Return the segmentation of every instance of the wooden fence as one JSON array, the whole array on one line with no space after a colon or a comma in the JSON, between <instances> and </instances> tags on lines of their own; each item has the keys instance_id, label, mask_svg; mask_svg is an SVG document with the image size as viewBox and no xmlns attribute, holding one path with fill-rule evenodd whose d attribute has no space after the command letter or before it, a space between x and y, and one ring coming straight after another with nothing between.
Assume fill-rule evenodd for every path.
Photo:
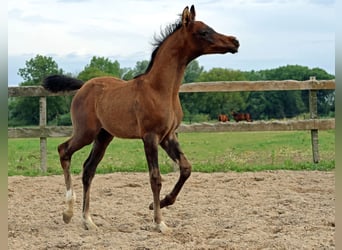
<instances>
[{"instance_id":1,"label":"wooden fence","mask_svg":"<svg viewBox=\"0 0 342 250\"><path fill-rule=\"evenodd\" d=\"M287 80L281 81L231 81L209 82L202 82L183 84L180 89L180 92L225 92L248 91L270 91L305 90L309 90L309 101L310 119L302 120L274 121L257 121L249 123L243 122L236 123L234 122L221 123L223 122L211 123L197 123L189 125L181 124L177 132L215 132L238 131L275 131L298 130L311 130L311 138L313 157L313 163L319 163L318 134L318 130L327 130L335 128L335 119L318 119L317 108L317 91L322 90L331 90L335 89L335 80L317 80L312 76L310 80L304 81ZM40 86L27 86L23 87L8 87L8 97L16 97L31 96L40 97L40 123L39 127L26 127L8 128L8 138L40 138L40 144L41 166L42 171L46 171L47 167L46 159L46 145L48 137L67 137L71 135L72 131L72 127L66 126L47 126L46 113L46 96L59 96L74 95L76 91L69 92L53 93L48 92Z\"/></svg>"}]
</instances>

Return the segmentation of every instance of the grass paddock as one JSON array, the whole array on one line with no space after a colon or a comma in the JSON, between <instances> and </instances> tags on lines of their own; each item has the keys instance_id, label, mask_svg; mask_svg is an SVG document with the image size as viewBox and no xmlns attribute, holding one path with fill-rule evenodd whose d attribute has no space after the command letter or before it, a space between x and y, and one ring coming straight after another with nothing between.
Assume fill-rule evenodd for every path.
<instances>
[{"instance_id":1,"label":"grass paddock","mask_svg":"<svg viewBox=\"0 0 342 250\"><path fill-rule=\"evenodd\" d=\"M319 145L320 163L314 164L312 159L311 136L310 131L281 131L251 132L183 133L179 133L179 141L185 154L193 166L193 171L202 172L218 172L235 171L239 172L284 169L285 170L331 170L335 168L335 130L319 131ZM47 158L48 166L47 173L40 173L40 158L39 139L8 139L8 175L22 175L29 176L62 174L57 151L57 146L68 138L47 138ZM128 172L144 172L148 169L143 148L142 140L130 140L115 138L109 146L103 159L97 169L97 173ZM78 151L73 156L71 168L72 173L80 173L84 162L90 153L91 144ZM165 173L174 171L175 165L160 147L159 154L160 172Z\"/></svg>"}]
</instances>

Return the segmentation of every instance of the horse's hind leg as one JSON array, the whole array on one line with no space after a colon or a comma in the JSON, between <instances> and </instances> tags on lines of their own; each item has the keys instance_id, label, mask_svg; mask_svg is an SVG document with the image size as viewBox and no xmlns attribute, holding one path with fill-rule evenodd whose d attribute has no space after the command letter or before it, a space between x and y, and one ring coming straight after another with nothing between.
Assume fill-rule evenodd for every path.
<instances>
[{"instance_id":1,"label":"horse's hind leg","mask_svg":"<svg viewBox=\"0 0 342 250\"><path fill-rule=\"evenodd\" d=\"M65 223L69 223L73 215L73 210L74 202L75 204L76 195L72 188L72 181L70 173L70 168L71 158L74 152L75 152L80 149L84 146L90 143L93 139L84 140L76 140L75 137L70 138L70 139L63 143L58 146L58 150L60 158L60 162L63 169L64 176L65 180L66 190L66 196L67 208L63 213L63 219Z\"/></svg>"},{"instance_id":2,"label":"horse's hind leg","mask_svg":"<svg viewBox=\"0 0 342 250\"><path fill-rule=\"evenodd\" d=\"M95 140L91 151L89 156L85 162L83 168L83 174L82 178L83 186L83 224L86 229L96 229L97 227L92 220L89 212L90 192L91 183L96 171L97 166L102 159L104 155L106 149L109 144L112 140L113 136L106 131L107 130L102 129L97 136Z\"/></svg>"},{"instance_id":3,"label":"horse's hind leg","mask_svg":"<svg viewBox=\"0 0 342 250\"><path fill-rule=\"evenodd\" d=\"M191 165L185 156L181 149L176 136L177 135L173 134L172 135L164 139L161 143L162 148L165 150L172 160L179 164L180 170L180 176L172 191L167 195L166 195L164 199L160 201L160 208L171 205L174 203L182 187L191 174L191 169L192 169ZM150 209L153 209L153 206L150 205Z\"/></svg>"}]
</instances>

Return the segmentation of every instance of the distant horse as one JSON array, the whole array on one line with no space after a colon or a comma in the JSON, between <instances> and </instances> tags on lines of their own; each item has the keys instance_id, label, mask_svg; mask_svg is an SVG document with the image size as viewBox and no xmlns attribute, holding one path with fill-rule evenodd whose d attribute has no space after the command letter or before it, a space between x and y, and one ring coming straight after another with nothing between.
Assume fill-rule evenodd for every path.
<instances>
[{"instance_id":1,"label":"distant horse","mask_svg":"<svg viewBox=\"0 0 342 250\"><path fill-rule=\"evenodd\" d=\"M218 117L218 121L225 122L229 121L229 117L228 116L224 114L220 114Z\"/></svg>"},{"instance_id":2,"label":"distant horse","mask_svg":"<svg viewBox=\"0 0 342 250\"><path fill-rule=\"evenodd\" d=\"M233 117L236 122L243 121L252 122L252 118L250 114L248 113L237 113L233 111L232 113L231 113Z\"/></svg>"},{"instance_id":3,"label":"distant horse","mask_svg":"<svg viewBox=\"0 0 342 250\"><path fill-rule=\"evenodd\" d=\"M96 229L97 227L92 220L89 209L91 183L96 171L97 166L103 157L107 147L114 137L134 139L142 139L149 170L150 184L153 195L153 202L149 208L154 210L154 220L158 231L163 233L169 230L162 219L161 209L174 203L183 185L191 173L191 166L181 149L175 132L182 120L183 114L178 93L187 64L194 59L204 54L225 53L234 53L238 52L239 42L235 37L219 34L203 22L195 21L195 9L192 5L190 11L187 6L183 11L181 17L175 24L169 25L157 40L146 72L129 81L125 81L112 77L98 77L91 79L85 83L70 77L56 75L48 76L43 82L44 88L52 92L67 91L79 89L73 99L71 106L71 115L73 127L72 137L58 146L59 156L65 179L67 208L63 214L64 223L69 223L73 215L73 208L75 201L75 194L70 173L70 166L72 155L81 148L93 142L92 149L89 156L84 163L82 176L83 190L83 208L82 213L83 223L86 229ZM161 178L158 162L158 144L162 147L173 161L179 164L180 170L180 176L172 191L165 198L160 200Z\"/></svg>"}]
</instances>

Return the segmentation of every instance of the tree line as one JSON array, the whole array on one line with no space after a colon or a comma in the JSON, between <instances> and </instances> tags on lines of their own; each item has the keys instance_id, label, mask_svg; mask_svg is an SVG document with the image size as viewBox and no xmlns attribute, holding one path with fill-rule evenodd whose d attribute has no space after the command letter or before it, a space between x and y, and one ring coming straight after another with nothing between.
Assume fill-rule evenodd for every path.
<instances>
[{"instance_id":1,"label":"tree line","mask_svg":"<svg viewBox=\"0 0 342 250\"><path fill-rule=\"evenodd\" d=\"M308 107L309 98L308 91L269 91L247 92L221 92L199 93L179 93L184 114L184 122L196 122L216 120L219 113L229 115L232 111L239 112L247 112L252 114L253 120L283 119L303 116L309 112ZM94 56L79 74L73 75L61 69L52 57L38 55L25 62L25 67L18 70L18 75L24 79L18 86L28 86L39 85L46 76L53 74L63 74L75 77L81 80L86 81L94 77L103 76L112 76L127 80L131 79L140 74L144 73L149 63L149 60L138 61L134 68L122 68L117 60L111 60L107 58ZM214 68L207 70L200 66L198 61L194 60L187 66L182 84L193 82L224 81L247 81L270 80L308 80L311 76L315 76L317 80L328 80L336 77L319 68L310 68L298 65L287 65L272 69L253 71L244 71L221 68ZM8 125L12 127L17 126L39 125L39 97L13 97L8 99ZM70 112L71 96L47 97L47 117L49 125L71 125ZM334 117L335 111L335 90L319 90L318 95L318 114L322 117Z\"/></svg>"}]
</instances>

